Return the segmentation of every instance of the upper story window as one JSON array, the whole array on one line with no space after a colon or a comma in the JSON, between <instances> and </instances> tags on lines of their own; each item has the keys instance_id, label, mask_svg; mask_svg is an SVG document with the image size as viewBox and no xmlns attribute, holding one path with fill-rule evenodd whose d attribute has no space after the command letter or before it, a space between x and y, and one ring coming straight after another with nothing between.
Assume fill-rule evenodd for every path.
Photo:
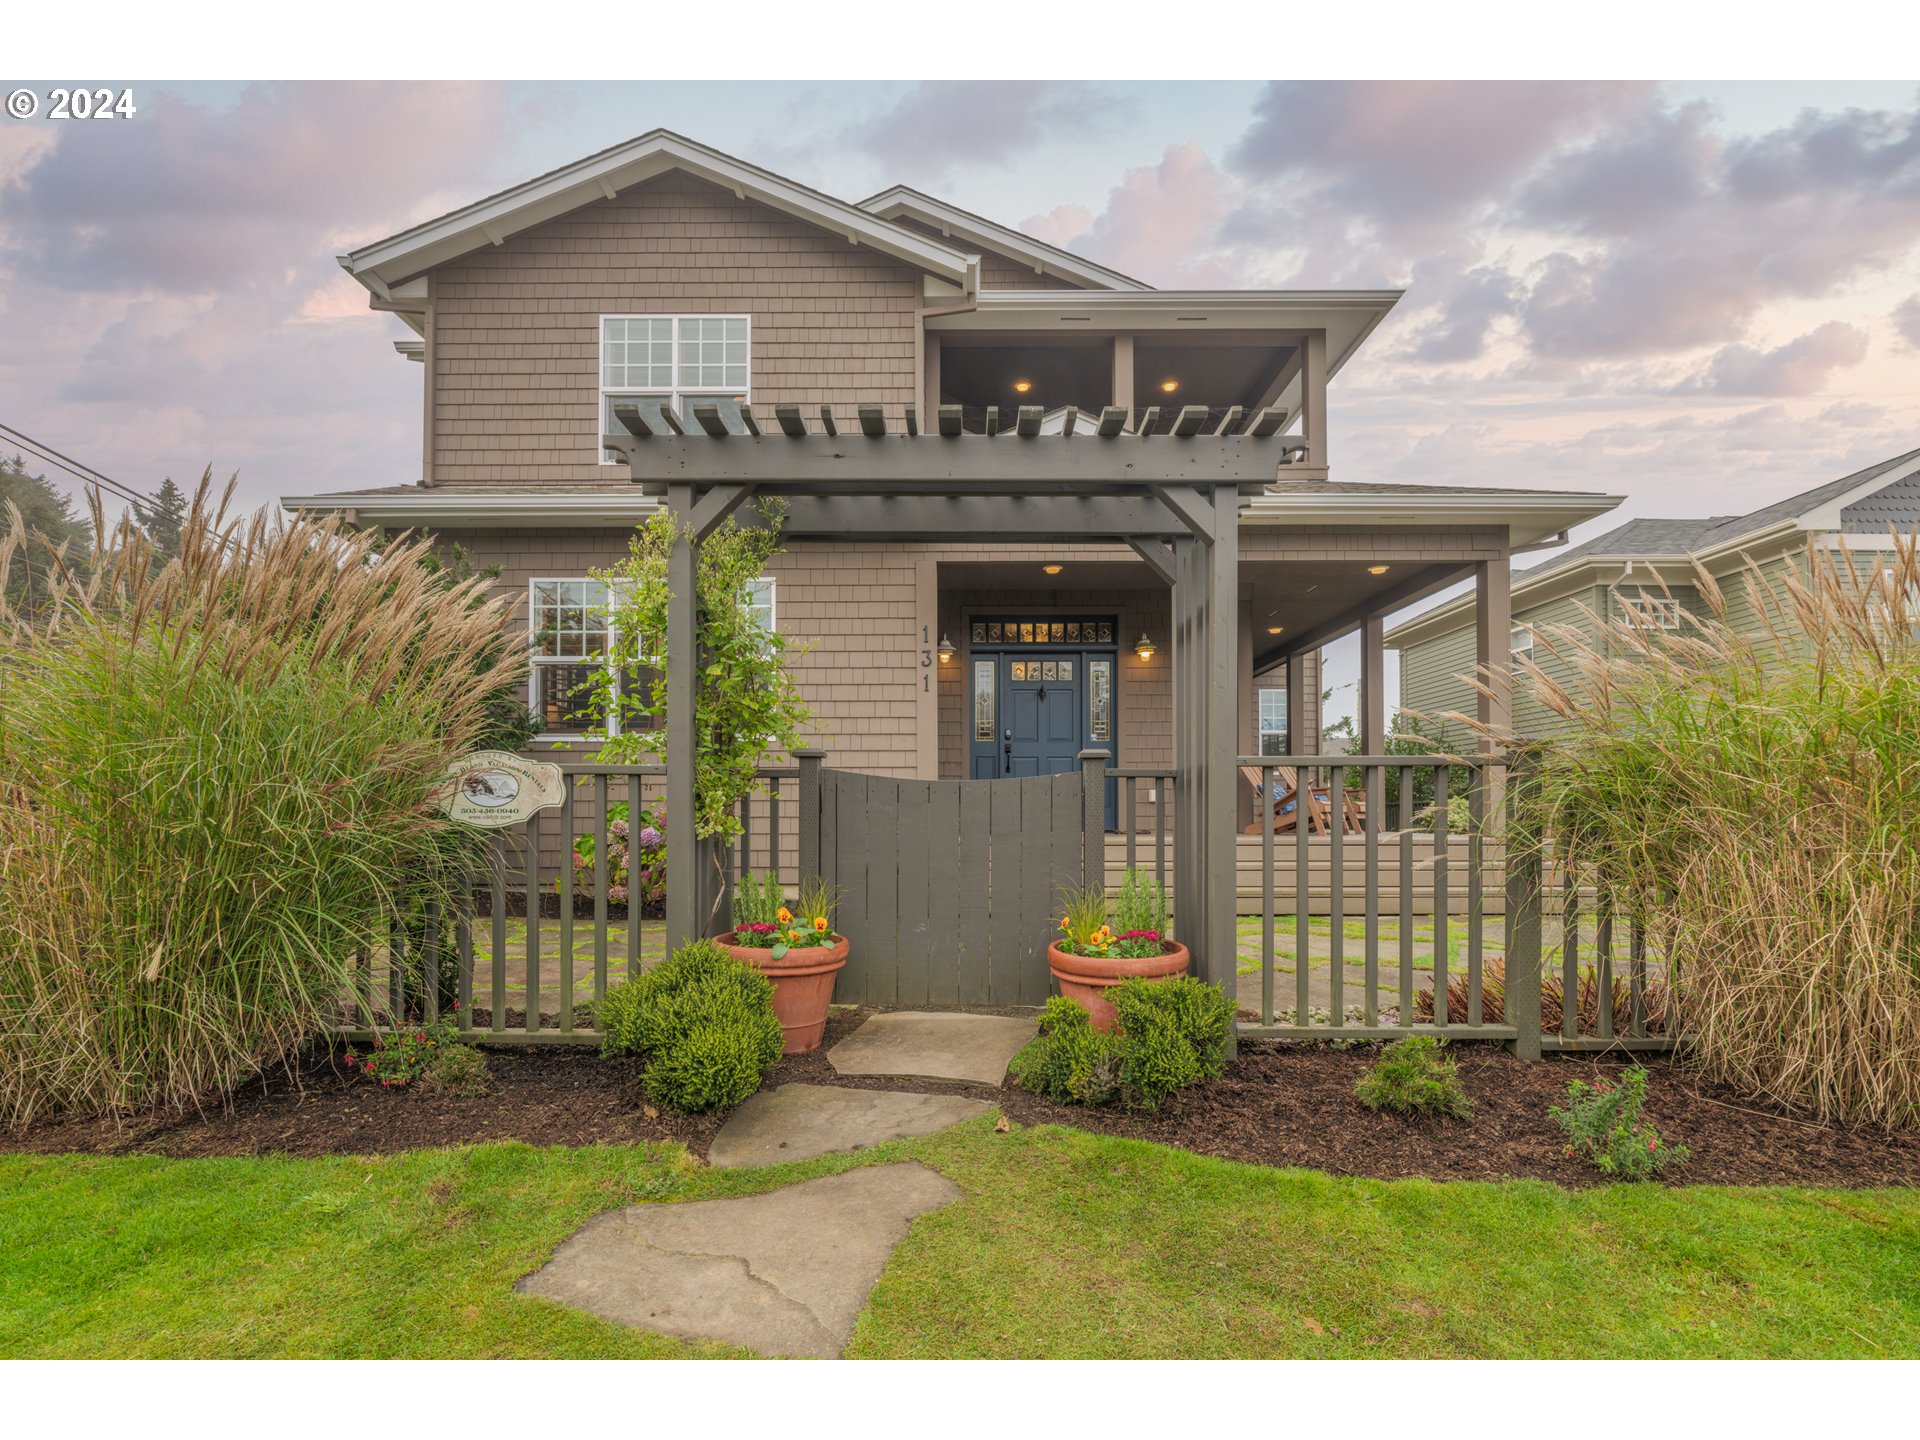
<instances>
[{"instance_id":1,"label":"upper story window","mask_svg":"<svg viewBox=\"0 0 1920 1440\"><path fill-rule=\"evenodd\" d=\"M1680 625L1681 606L1678 598L1643 593L1630 595L1623 593L1618 597L1624 617L1631 623L1666 630L1677 630Z\"/></svg>"},{"instance_id":2,"label":"upper story window","mask_svg":"<svg viewBox=\"0 0 1920 1440\"><path fill-rule=\"evenodd\" d=\"M614 430L613 404L620 396L646 396L667 401L686 424L692 426L691 405L705 400L733 406L750 401L750 322L747 316L633 316L602 316L600 344L600 418L603 434ZM614 463L616 457L603 452L602 463Z\"/></svg>"}]
</instances>

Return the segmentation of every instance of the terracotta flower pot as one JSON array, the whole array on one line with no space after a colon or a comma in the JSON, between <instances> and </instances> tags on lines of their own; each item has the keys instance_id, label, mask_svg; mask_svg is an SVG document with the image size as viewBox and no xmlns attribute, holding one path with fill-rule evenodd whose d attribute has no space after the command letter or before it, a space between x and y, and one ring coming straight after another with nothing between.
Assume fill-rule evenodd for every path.
<instances>
[{"instance_id":1,"label":"terracotta flower pot","mask_svg":"<svg viewBox=\"0 0 1920 1440\"><path fill-rule=\"evenodd\" d=\"M1113 1030L1116 1013L1106 997L1106 990L1131 978L1162 980L1186 973L1190 958L1188 948L1176 942L1163 940L1164 952L1158 956L1134 958L1088 956L1063 951L1056 942L1048 945L1049 966L1063 996L1078 1001L1090 1012L1093 1027L1103 1032Z\"/></svg>"},{"instance_id":2,"label":"terracotta flower pot","mask_svg":"<svg viewBox=\"0 0 1920 1440\"><path fill-rule=\"evenodd\" d=\"M776 960L770 947L750 947L734 944L730 936L715 936L715 943L739 960L762 972L774 985L773 1007L783 1030L783 1054L797 1054L817 1049L822 1042L836 974L846 965L850 946L844 936L829 946L793 947Z\"/></svg>"}]
</instances>

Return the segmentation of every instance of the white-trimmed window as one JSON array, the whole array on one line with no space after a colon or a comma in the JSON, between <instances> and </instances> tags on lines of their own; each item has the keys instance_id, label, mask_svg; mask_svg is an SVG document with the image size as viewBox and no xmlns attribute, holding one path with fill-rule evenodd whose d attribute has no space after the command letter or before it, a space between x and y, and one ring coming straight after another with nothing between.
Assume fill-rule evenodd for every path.
<instances>
[{"instance_id":1,"label":"white-trimmed window","mask_svg":"<svg viewBox=\"0 0 1920 1440\"><path fill-rule=\"evenodd\" d=\"M692 425L691 406L697 402L713 401L725 407L750 402L750 319L744 315L606 315L600 320L600 434L618 433L612 410L617 398L638 396L667 401L686 425ZM617 463L617 457L603 451L601 463Z\"/></svg>"},{"instance_id":2,"label":"white-trimmed window","mask_svg":"<svg viewBox=\"0 0 1920 1440\"><path fill-rule=\"evenodd\" d=\"M1634 624L1664 630L1677 630L1680 625L1681 606L1678 598L1642 592L1638 594L1620 594L1619 599L1624 617Z\"/></svg>"},{"instance_id":3,"label":"white-trimmed window","mask_svg":"<svg viewBox=\"0 0 1920 1440\"><path fill-rule=\"evenodd\" d=\"M1534 631L1530 625L1514 625L1510 632L1510 672L1516 675L1522 673L1523 662L1532 660L1534 651Z\"/></svg>"},{"instance_id":4,"label":"white-trimmed window","mask_svg":"<svg viewBox=\"0 0 1920 1440\"><path fill-rule=\"evenodd\" d=\"M591 686L619 635L609 614L609 591L605 583L585 577L534 578L529 588L530 657L530 705L541 726L541 739L583 738L597 729L591 701ZM761 577L748 583L748 604L765 630L773 631L776 621L776 579ZM655 672L644 656L641 665L616 674L616 694L639 693L654 682ZM649 728L649 720L643 716L631 720L629 728ZM618 734L619 720L616 715L610 728Z\"/></svg>"},{"instance_id":5,"label":"white-trimmed window","mask_svg":"<svg viewBox=\"0 0 1920 1440\"><path fill-rule=\"evenodd\" d=\"M1283 688L1261 688L1258 692L1258 722L1259 754L1264 755L1282 755L1286 753L1287 711L1287 691Z\"/></svg>"}]
</instances>

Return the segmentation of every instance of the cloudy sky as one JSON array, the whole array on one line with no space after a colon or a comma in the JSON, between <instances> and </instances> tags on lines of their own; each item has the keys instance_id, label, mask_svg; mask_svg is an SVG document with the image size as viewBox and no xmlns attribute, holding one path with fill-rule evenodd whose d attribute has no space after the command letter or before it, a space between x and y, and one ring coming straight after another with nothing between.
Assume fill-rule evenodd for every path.
<instances>
[{"instance_id":1,"label":"cloudy sky","mask_svg":"<svg viewBox=\"0 0 1920 1440\"><path fill-rule=\"evenodd\" d=\"M0 123L0 419L134 486L237 470L246 500L416 479L421 372L392 353L400 322L371 312L333 255L651 127L663 124L852 200L904 181L1165 287L1407 286L1407 299L1335 385L1332 458L1338 478L1597 489L1628 495L1628 515L1737 512L1920 444L1920 84L795 83L138 85L132 121Z\"/></svg>"}]
</instances>

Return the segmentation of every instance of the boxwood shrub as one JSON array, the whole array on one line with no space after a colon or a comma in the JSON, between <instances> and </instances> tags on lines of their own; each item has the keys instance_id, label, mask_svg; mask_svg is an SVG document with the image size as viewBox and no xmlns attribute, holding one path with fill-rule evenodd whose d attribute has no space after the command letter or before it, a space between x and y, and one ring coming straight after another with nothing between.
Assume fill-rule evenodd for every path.
<instances>
[{"instance_id":1,"label":"boxwood shrub","mask_svg":"<svg viewBox=\"0 0 1920 1440\"><path fill-rule=\"evenodd\" d=\"M609 990L599 1016L605 1056L634 1055L647 1061L642 1083L650 1100L681 1112L706 1112L740 1103L758 1090L766 1069L779 1059L784 1038L772 1007L773 986L765 977L706 939L687 943L653 970Z\"/></svg>"},{"instance_id":2,"label":"boxwood shrub","mask_svg":"<svg viewBox=\"0 0 1920 1440\"><path fill-rule=\"evenodd\" d=\"M1093 1030L1088 1011L1076 1001L1058 995L1049 1000L1039 1016L1040 1034L1014 1057L1011 1068L1015 1080L1028 1090L1061 1103L1106 1104L1116 1100L1138 1108L1155 1109L1172 1093L1198 1081L1217 1077L1223 1069L1233 1005L1221 990L1193 977L1184 976L1160 981L1129 980L1109 991L1119 1024L1109 1034Z\"/></svg>"}]
</instances>

